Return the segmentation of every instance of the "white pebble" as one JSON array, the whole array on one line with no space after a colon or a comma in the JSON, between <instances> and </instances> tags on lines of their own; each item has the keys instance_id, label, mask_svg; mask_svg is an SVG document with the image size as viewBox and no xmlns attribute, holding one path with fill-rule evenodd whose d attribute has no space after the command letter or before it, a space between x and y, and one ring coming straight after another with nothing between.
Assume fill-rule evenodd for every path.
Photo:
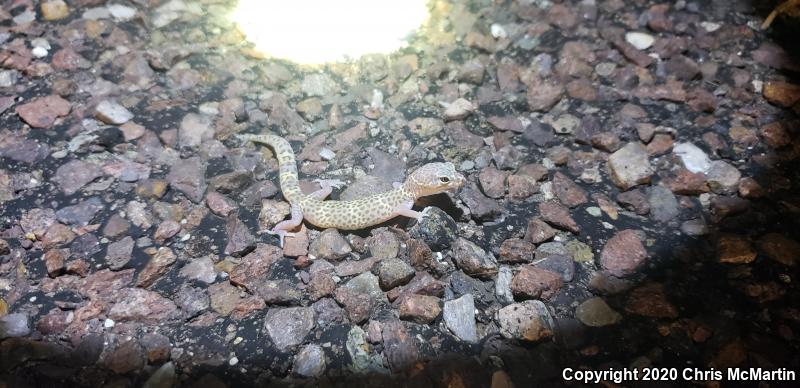
<instances>
[{"instance_id":1,"label":"white pebble","mask_svg":"<svg viewBox=\"0 0 800 388\"><path fill-rule=\"evenodd\" d=\"M329 161L335 158L336 154L331 149L327 148L322 148L319 153L319 155L323 160L328 161Z\"/></svg>"},{"instance_id":2,"label":"white pebble","mask_svg":"<svg viewBox=\"0 0 800 388\"><path fill-rule=\"evenodd\" d=\"M36 57L37 58L43 58L47 56L49 51L45 48L41 47L34 47L31 51L32 55Z\"/></svg>"},{"instance_id":3,"label":"white pebble","mask_svg":"<svg viewBox=\"0 0 800 388\"><path fill-rule=\"evenodd\" d=\"M113 328L115 325L115 321L114 321L111 319L106 319L104 322L104 327L107 328Z\"/></svg>"},{"instance_id":4,"label":"white pebble","mask_svg":"<svg viewBox=\"0 0 800 388\"><path fill-rule=\"evenodd\" d=\"M136 13L136 9L131 7L126 6L119 4L112 4L107 6L108 11L115 20L120 21L127 21L133 18Z\"/></svg>"},{"instance_id":5,"label":"white pebble","mask_svg":"<svg viewBox=\"0 0 800 388\"><path fill-rule=\"evenodd\" d=\"M237 365L239 361L237 357L233 356L229 361L229 365L232 366Z\"/></svg>"},{"instance_id":6,"label":"white pebble","mask_svg":"<svg viewBox=\"0 0 800 388\"><path fill-rule=\"evenodd\" d=\"M490 28L492 36L497 39L502 39L507 37L507 33L504 28L500 25L495 23L496 24L492 24Z\"/></svg>"},{"instance_id":7,"label":"white pebble","mask_svg":"<svg viewBox=\"0 0 800 388\"><path fill-rule=\"evenodd\" d=\"M636 48L640 50L644 50L652 46L655 40L653 36L645 33L637 32L628 32L625 37L626 41L632 45Z\"/></svg>"},{"instance_id":8,"label":"white pebble","mask_svg":"<svg viewBox=\"0 0 800 388\"><path fill-rule=\"evenodd\" d=\"M721 28L721 24L713 22L709 22L705 21L700 23L701 27L702 27L708 32L713 32Z\"/></svg>"}]
</instances>

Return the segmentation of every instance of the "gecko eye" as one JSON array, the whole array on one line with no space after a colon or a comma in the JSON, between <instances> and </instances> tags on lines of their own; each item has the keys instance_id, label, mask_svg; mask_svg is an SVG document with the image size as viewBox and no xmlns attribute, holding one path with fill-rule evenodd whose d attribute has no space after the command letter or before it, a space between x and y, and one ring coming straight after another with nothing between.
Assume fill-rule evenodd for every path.
<instances>
[{"instance_id":1,"label":"gecko eye","mask_svg":"<svg viewBox=\"0 0 800 388\"><path fill-rule=\"evenodd\" d=\"M439 178L440 182L445 183L447 183L451 180L447 177L441 177Z\"/></svg>"}]
</instances>

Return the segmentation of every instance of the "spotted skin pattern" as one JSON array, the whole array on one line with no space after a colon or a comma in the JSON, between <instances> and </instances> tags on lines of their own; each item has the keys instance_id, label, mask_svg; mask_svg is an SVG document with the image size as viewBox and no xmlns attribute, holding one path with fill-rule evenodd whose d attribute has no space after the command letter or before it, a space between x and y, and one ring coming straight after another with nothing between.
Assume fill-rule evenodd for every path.
<instances>
[{"instance_id":1,"label":"spotted skin pattern","mask_svg":"<svg viewBox=\"0 0 800 388\"><path fill-rule=\"evenodd\" d=\"M279 163L281 193L292 206L292 216L290 220L284 220L267 233L279 235L281 246L284 237L293 235L289 231L299 226L303 219L321 228L334 228L346 230L356 230L379 224L398 216L403 216L419 219L425 216L427 209L422 212L411 210L417 198L447 191L454 191L464 185L465 177L457 172L452 163L429 163L415 170L403 184L396 183L393 190L350 201L324 200L330 193L334 187L338 188L343 182L331 180L317 180L323 188L309 195L302 194L298 182L298 175L293 151L289 143L279 136L267 134L258 135L244 134L237 137L244 141L266 144L274 150Z\"/></svg>"}]
</instances>

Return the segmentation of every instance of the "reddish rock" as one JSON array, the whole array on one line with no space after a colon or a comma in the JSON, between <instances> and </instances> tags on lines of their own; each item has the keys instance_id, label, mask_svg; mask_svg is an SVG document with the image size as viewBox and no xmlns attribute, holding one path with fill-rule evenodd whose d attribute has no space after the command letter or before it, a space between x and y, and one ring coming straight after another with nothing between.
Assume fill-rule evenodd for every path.
<instances>
[{"instance_id":1,"label":"reddish rock","mask_svg":"<svg viewBox=\"0 0 800 388\"><path fill-rule=\"evenodd\" d=\"M538 209L542 219L548 223L562 229L564 229L574 233L579 233L580 229L576 222L571 217L567 208L555 202L543 202L539 204Z\"/></svg>"},{"instance_id":2,"label":"reddish rock","mask_svg":"<svg viewBox=\"0 0 800 388\"><path fill-rule=\"evenodd\" d=\"M653 156L663 155L671 150L673 146L674 141L671 135L659 133L655 134L653 138L646 148L648 155Z\"/></svg>"},{"instance_id":3,"label":"reddish rock","mask_svg":"<svg viewBox=\"0 0 800 388\"><path fill-rule=\"evenodd\" d=\"M65 260L69 257L70 253L69 249L51 249L46 252L43 256L48 275L53 278L59 276L64 270L64 264Z\"/></svg>"},{"instance_id":4,"label":"reddish rock","mask_svg":"<svg viewBox=\"0 0 800 388\"><path fill-rule=\"evenodd\" d=\"M400 319L407 320L422 324L427 324L432 322L441 313L440 299L436 297L416 294L412 294L402 298L399 309Z\"/></svg>"},{"instance_id":5,"label":"reddish rock","mask_svg":"<svg viewBox=\"0 0 800 388\"><path fill-rule=\"evenodd\" d=\"M407 284L401 287L397 287L386 293L388 300L395 302L402 299L402 297L415 294L441 297L444 295L445 283L434 279L431 275L426 272L418 272L412 280Z\"/></svg>"},{"instance_id":6,"label":"reddish rock","mask_svg":"<svg viewBox=\"0 0 800 388\"><path fill-rule=\"evenodd\" d=\"M564 283L561 275L532 265L524 265L516 275L512 278L511 288L515 297L525 299L549 299L556 295Z\"/></svg>"},{"instance_id":7,"label":"reddish rock","mask_svg":"<svg viewBox=\"0 0 800 388\"><path fill-rule=\"evenodd\" d=\"M221 217L227 217L232 211L236 209L236 206L234 202L225 196L221 194L214 191L209 191L206 197L206 203L212 213Z\"/></svg>"},{"instance_id":8,"label":"reddish rock","mask_svg":"<svg viewBox=\"0 0 800 388\"><path fill-rule=\"evenodd\" d=\"M252 291L256 288L257 283L266 279L272 265L279 260L283 258L282 250L275 246L263 244L258 244L255 250L242 258L240 263L230 272L230 280L233 284L243 286Z\"/></svg>"},{"instance_id":9,"label":"reddish rock","mask_svg":"<svg viewBox=\"0 0 800 388\"><path fill-rule=\"evenodd\" d=\"M685 169L680 169L674 177L667 180L667 185L673 193L683 195L697 195L709 192L709 188L705 176L702 172L693 173Z\"/></svg>"},{"instance_id":10,"label":"reddish rock","mask_svg":"<svg viewBox=\"0 0 800 388\"><path fill-rule=\"evenodd\" d=\"M555 236L557 232L540 218L537 217L529 220L524 239L534 244L538 244L549 240Z\"/></svg>"},{"instance_id":11,"label":"reddish rock","mask_svg":"<svg viewBox=\"0 0 800 388\"><path fill-rule=\"evenodd\" d=\"M557 197L561 203L570 208L578 206L588 202L588 199L586 191L575 183L565 175L559 172L556 172L553 177L553 189Z\"/></svg>"},{"instance_id":12,"label":"reddish rock","mask_svg":"<svg viewBox=\"0 0 800 388\"><path fill-rule=\"evenodd\" d=\"M169 268L175 262L177 258L171 249L167 247L161 247L156 253L140 273L137 280L137 286L147 288L160 278Z\"/></svg>"},{"instance_id":13,"label":"reddish rock","mask_svg":"<svg viewBox=\"0 0 800 388\"><path fill-rule=\"evenodd\" d=\"M138 288L125 288L120 291L115 299L115 303L108 313L109 318L119 322L140 322L148 324L162 324L170 320L178 317L179 313L176 305L169 299L162 297L159 293Z\"/></svg>"},{"instance_id":14,"label":"reddish rock","mask_svg":"<svg viewBox=\"0 0 800 388\"><path fill-rule=\"evenodd\" d=\"M515 175L517 174L508 176L508 187L509 197L514 200L523 200L538 192L539 188L536 182L536 179L526 175Z\"/></svg>"},{"instance_id":15,"label":"reddish rock","mask_svg":"<svg viewBox=\"0 0 800 388\"><path fill-rule=\"evenodd\" d=\"M312 273L307 286L307 290L311 299L315 301L323 297L332 295L336 288L336 284L331 275L331 274L322 272Z\"/></svg>"},{"instance_id":16,"label":"reddish rock","mask_svg":"<svg viewBox=\"0 0 800 388\"><path fill-rule=\"evenodd\" d=\"M621 277L633 274L644 261L647 257L647 253L636 231L628 229L619 232L612 237L606 244L601 252L600 263L602 267L612 275Z\"/></svg>"},{"instance_id":17,"label":"reddish rock","mask_svg":"<svg viewBox=\"0 0 800 388\"><path fill-rule=\"evenodd\" d=\"M499 262L504 263L524 263L531 262L533 259L536 247L531 243L525 240L517 238L512 238L504 241L501 245L500 249Z\"/></svg>"},{"instance_id":18,"label":"reddish rock","mask_svg":"<svg viewBox=\"0 0 800 388\"><path fill-rule=\"evenodd\" d=\"M617 201L627 209L631 210L640 215L645 215L649 213L650 209L650 205L647 197L641 190L636 189L620 193L617 197Z\"/></svg>"},{"instance_id":19,"label":"reddish rock","mask_svg":"<svg viewBox=\"0 0 800 388\"><path fill-rule=\"evenodd\" d=\"M51 63L54 69L70 71L80 69L87 69L91 67L91 62L86 59L69 47L66 47L54 53L52 59Z\"/></svg>"},{"instance_id":20,"label":"reddish rock","mask_svg":"<svg viewBox=\"0 0 800 388\"><path fill-rule=\"evenodd\" d=\"M355 324L359 324L365 321L370 315L374 306L375 301L369 294L356 291L346 287L339 287L335 292L335 300L344 307L348 314L349 319Z\"/></svg>"},{"instance_id":21,"label":"reddish rock","mask_svg":"<svg viewBox=\"0 0 800 388\"><path fill-rule=\"evenodd\" d=\"M546 80L534 79L528 85L527 100L530 111L536 111L543 112L547 111L555 105L562 97L565 90L563 84L562 84L555 80Z\"/></svg>"},{"instance_id":22,"label":"reddish rock","mask_svg":"<svg viewBox=\"0 0 800 388\"><path fill-rule=\"evenodd\" d=\"M51 95L43 97L37 98L30 102L20 105L16 107L16 112L20 117L24 121L34 128L50 128L58 117L66 116L71 111L71 106L68 101L56 95Z\"/></svg>"},{"instance_id":23,"label":"reddish rock","mask_svg":"<svg viewBox=\"0 0 800 388\"><path fill-rule=\"evenodd\" d=\"M170 356L171 346L169 338L163 334L155 333L146 333L141 337L140 344L143 346L149 363L156 364L169 360Z\"/></svg>"},{"instance_id":24,"label":"reddish rock","mask_svg":"<svg viewBox=\"0 0 800 388\"><path fill-rule=\"evenodd\" d=\"M621 146L621 141L619 137L615 134L611 132L602 132L592 135L590 139L592 146L603 151L611 153L617 151Z\"/></svg>"},{"instance_id":25,"label":"reddish rock","mask_svg":"<svg viewBox=\"0 0 800 388\"><path fill-rule=\"evenodd\" d=\"M159 243L163 243L167 240L174 236L181 230L181 226L178 222L171 220L165 220L164 222L160 223L154 234L154 240Z\"/></svg>"},{"instance_id":26,"label":"reddish rock","mask_svg":"<svg viewBox=\"0 0 800 388\"><path fill-rule=\"evenodd\" d=\"M590 80L583 78L568 82L566 86L566 90L568 95L573 98L576 99L589 102L596 101L598 96L597 90L594 86Z\"/></svg>"},{"instance_id":27,"label":"reddish rock","mask_svg":"<svg viewBox=\"0 0 800 388\"><path fill-rule=\"evenodd\" d=\"M663 285L659 283L647 283L631 291L627 299L625 307L626 311L635 314L653 318L677 318L678 312L674 305L670 303L665 294Z\"/></svg>"},{"instance_id":28,"label":"reddish rock","mask_svg":"<svg viewBox=\"0 0 800 388\"><path fill-rule=\"evenodd\" d=\"M478 178L482 189L485 195L492 198L501 198L505 193L505 184L506 178L511 174L508 172L499 170L493 167L485 167L480 173Z\"/></svg>"},{"instance_id":29,"label":"reddish rock","mask_svg":"<svg viewBox=\"0 0 800 388\"><path fill-rule=\"evenodd\" d=\"M102 360L102 363L115 373L122 374L139 370L145 365L145 359L144 350L136 340L132 339L121 343L110 353L106 359Z\"/></svg>"},{"instance_id":30,"label":"reddish rock","mask_svg":"<svg viewBox=\"0 0 800 388\"><path fill-rule=\"evenodd\" d=\"M435 259L433 257L433 253L429 246L424 241L416 239L410 239L406 242L410 264L417 270L422 270L436 267Z\"/></svg>"}]
</instances>

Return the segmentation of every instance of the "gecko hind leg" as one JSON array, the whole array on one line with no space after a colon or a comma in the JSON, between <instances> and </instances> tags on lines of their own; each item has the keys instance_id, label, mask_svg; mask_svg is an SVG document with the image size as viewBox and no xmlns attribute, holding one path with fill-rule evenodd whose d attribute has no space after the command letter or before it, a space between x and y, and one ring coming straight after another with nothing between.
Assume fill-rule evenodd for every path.
<instances>
[{"instance_id":1,"label":"gecko hind leg","mask_svg":"<svg viewBox=\"0 0 800 388\"><path fill-rule=\"evenodd\" d=\"M309 195L311 198L318 200L323 200L328 197L334 188L338 189L345 185L345 182L339 180L333 179L329 180L325 179L317 179L313 181L321 185L321 189L314 192Z\"/></svg>"},{"instance_id":2,"label":"gecko hind leg","mask_svg":"<svg viewBox=\"0 0 800 388\"><path fill-rule=\"evenodd\" d=\"M294 233L289 231L299 226L303 220L303 212L299 205L292 204L291 211L291 219L282 221L270 230L265 231L265 233L278 236L281 249L284 245L284 238L294 236Z\"/></svg>"}]
</instances>

